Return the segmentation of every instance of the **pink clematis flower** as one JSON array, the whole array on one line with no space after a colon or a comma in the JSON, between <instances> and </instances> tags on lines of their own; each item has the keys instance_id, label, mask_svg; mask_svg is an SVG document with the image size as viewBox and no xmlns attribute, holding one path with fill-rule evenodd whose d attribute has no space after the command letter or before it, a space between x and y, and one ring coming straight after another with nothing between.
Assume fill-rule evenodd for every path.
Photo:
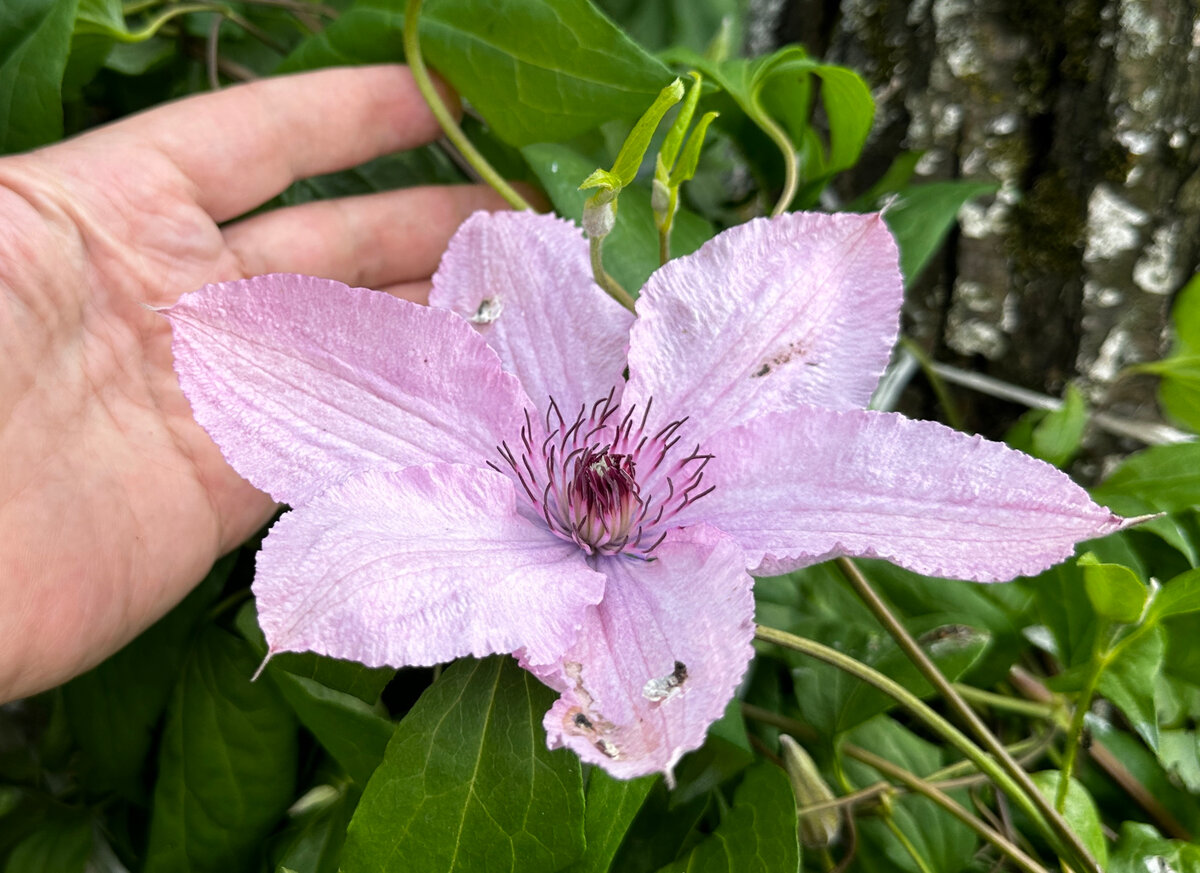
<instances>
[{"instance_id":1,"label":"pink clematis flower","mask_svg":"<svg viewBox=\"0 0 1200 873\"><path fill-rule=\"evenodd\" d=\"M282 274L204 287L170 307L177 372L197 418L243 477L293 508L272 529L259 556L254 591L270 651L311 650L372 665L418 665L508 651L561 695L544 719L550 747L566 745L620 778L670 771L683 753L698 746L731 699L753 652L752 574L776 574L839 555L883 557L921 573L989 581L1036 572L1070 555L1076 542L1116 530L1125 524L1051 466L996 444L933 424L864 409L896 338L902 289L894 243L878 216L797 214L737 226L655 273L642 291L636 320L592 283L586 243L575 225L552 217L512 213L472 216L453 239L434 280L430 309L322 279Z\"/></svg>"}]
</instances>

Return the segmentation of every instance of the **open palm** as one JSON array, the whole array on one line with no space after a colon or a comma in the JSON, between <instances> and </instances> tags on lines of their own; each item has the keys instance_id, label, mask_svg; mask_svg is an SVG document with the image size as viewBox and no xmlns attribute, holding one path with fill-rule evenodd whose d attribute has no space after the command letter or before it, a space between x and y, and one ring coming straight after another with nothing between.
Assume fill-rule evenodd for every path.
<instances>
[{"instance_id":1,"label":"open palm","mask_svg":"<svg viewBox=\"0 0 1200 873\"><path fill-rule=\"evenodd\" d=\"M244 540L272 512L272 502L238 477L194 420L172 372L169 325L153 310L206 283L278 271L311 273L420 299L450 235L472 210L500 207L493 193L478 187L422 188L288 208L221 226L266 201L298 178L342 169L379 155L427 142L439 133L404 67L377 67L327 71L266 81L169 105L38 152L0 160L0 701L55 685L107 656L177 602L205 573L215 558Z\"/></svg>"}]
</instances>

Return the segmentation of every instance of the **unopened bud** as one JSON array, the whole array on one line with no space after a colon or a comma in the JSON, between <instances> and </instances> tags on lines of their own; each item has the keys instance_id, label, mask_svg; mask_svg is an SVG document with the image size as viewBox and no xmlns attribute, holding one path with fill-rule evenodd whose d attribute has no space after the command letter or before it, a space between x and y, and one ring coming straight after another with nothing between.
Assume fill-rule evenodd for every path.
<instances>
[{"instance_id":1,"label":"unopened bud","mask_svg":"<svg viewBox=\"0 0 1200 873\"><path fill-rule=\"evenodd\" d=\"M805 750L790 736L782 733L779 738L784 763L793 789L798 809L835 801L835 796L820 774L814 762ZM841 812L836 806L828 806L808 813L801 812L798 817L799 840L807 847L814 849L828 847L838 838L841 826Z\"/></svg>"},{"instance_id":2,"label":"unopened bud","mask_svg":"<svg viewBox=\"0 0 1200 873\"><path fill-rule=\"evenodd\" d=\"M602 239L612 231L615 225L617 204L615 195L607 189L602 189L586 201L583 209L582 222L585 233L591 239Z\"/></svg>"},{"instance_id":3,"label":"unopened bud","mask_svg":"<svg viewBox=\"0 0 1200 873\"><path fill-rule=\"evenodd\" d=\"M670 189L665 181L655 178L652 183L651 206L653 211L658 215L665 215L670 206Z\"/></svg>"}]
</instances>

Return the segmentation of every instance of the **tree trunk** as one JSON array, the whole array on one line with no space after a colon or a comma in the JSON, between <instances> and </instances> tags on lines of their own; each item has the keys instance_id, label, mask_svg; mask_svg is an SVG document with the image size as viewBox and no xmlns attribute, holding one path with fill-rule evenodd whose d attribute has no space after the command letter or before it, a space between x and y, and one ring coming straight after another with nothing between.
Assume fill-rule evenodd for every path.
<instances>
[{"instance_id":1,"label":"tree trunk","mask_svg":"<svg viewBox=\"0 0 1200 873\"><path fill-rule=\"evenodd\" d=\"M1164 0L1073 0L1059 5L1032 0L844 0L793 0L779 22L780 41L799 41L824 59L852 66L865 76L878 102L876 127L862 163L840 183L845 194L866 189L901 149L924 150L917 172L925 179L991 179L1002 185L996 197L967 206L941 257L912 286L906 306L905 329L937 358L970 367L1023 386L1058 395L1074 379L1096 406L1134 417L1157 418L1151 378L1117 376L1130 363L1158 358L1167 350L1170 299L1196 271L1200 245L1200 10L1195 2ZM971 425L995 435L1014 412L976 395L962 398Z\"/></svg>"}]
</instances>

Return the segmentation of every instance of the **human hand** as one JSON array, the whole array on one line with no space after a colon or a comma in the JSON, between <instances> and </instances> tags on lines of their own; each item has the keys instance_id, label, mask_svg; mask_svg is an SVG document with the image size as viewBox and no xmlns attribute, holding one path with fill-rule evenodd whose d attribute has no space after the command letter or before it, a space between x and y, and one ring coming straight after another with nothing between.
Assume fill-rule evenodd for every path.
<instances>
[{"instance_id":1,"label":"human hand","mask_svg":"<svg viewBox=\"0 0 1200 873\"><path fill-rule=\"evenodd\" d=\"M168 322L147 307L164 306L203 284L280 271L314 274L422 300L442 251L459 223L473 211L503 206L491 189L472 186L418 188L291 207L220 226L271 198L297 179L350 167L378 155L419 145L440 133L404 67L383 66L327 71L254 83L168 105L36 152L0 159L0 441L0 702L53 686L102 660L163 614L203 577L216 557L238 545L269 517L274 504L236 475L192 415L173 373Z\"/></svg>"}]
</instances>

